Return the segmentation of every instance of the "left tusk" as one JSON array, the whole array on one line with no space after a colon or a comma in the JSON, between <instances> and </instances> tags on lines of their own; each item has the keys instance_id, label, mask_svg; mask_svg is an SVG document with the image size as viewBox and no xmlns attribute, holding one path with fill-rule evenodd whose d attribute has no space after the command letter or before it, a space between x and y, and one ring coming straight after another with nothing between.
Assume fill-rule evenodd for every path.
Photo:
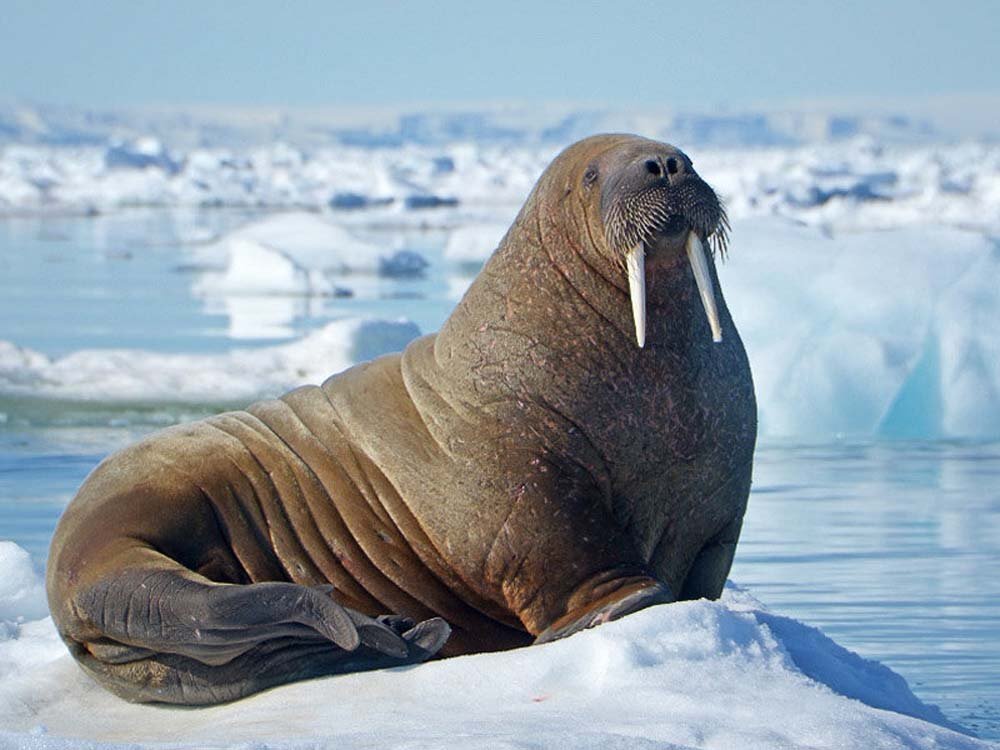
<instances>
[{"instance_id":1,"label":"left tusk","mask_svg":"<svg viewBox=\"0 0 1000 750\"><path fill-rule=\"evenodd\" d=\"M700 295L711 330L713 342L718 343L722 341L722 336L718 313L715 300L714 290L702 241L694 231L689 231L686 243L686 249Z\"/></svg>"},{"instance_id":2,"label":"left tusk","mask_svg":"<svg viewBox=\"0 0 1000 750\"><path fill-rule=\"evenodd\" d=\"M644 348L646 323L646 290L644 260L645 256L644 246L642 241L626 253L626 263L632 310L635 327L636 340L640 348Z\"/></svg>"}]
</instances>

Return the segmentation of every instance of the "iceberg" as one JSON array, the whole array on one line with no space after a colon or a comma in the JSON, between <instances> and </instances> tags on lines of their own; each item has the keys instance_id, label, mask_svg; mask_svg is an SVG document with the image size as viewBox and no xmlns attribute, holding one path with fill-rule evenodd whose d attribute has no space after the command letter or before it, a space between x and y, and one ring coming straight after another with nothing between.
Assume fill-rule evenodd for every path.
<instances>
[{"instance_id":1,"label":"iceberg","mask_svg":"<svg viewBox=\"0 0 1000 750\"><path fill-rule=\"evenodd\" d=\"M227 261L223 271L203 271L193 286L193 292L199 296L257 295L312 296L325 296L333 293L333 287L320 270L305 267L290 254L279 249L237 236L226 241Z\"/></svg>"},{"instance_id":2,"label":"iceberg","mask_svg":"<svg viewBox=\"0 0 1000 750\"><path fill-rule=\"evenodd\" d=\"M835 436L921 438L1000 436L1000 329L992 322L1000 318L1000 255L993 241L980 233L944 227L913 227L875 232L832 232L777 221L734 221L729 259L718 266L724 293L749 355L756 386L762 435L814 438Z\"/></svg>"}]
</instances>

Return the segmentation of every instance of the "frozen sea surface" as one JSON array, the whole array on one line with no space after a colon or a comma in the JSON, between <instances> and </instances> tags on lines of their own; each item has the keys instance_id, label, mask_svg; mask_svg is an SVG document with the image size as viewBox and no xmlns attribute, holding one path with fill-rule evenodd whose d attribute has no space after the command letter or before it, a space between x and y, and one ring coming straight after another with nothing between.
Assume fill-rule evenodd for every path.
<instances>
[{"instance_id":1,"label":"frozen sea surface","mask_svg":"<svg viewBox=\"0 0 1000 750\"><path fill-rule=\"evenodd\" d=\"M764 433L752 500L732 577L773 610L770 614L735 592L722 604L671 607L548 650L446 662L417 670L295 686L211 714L125 707L91 686L65 657L45 620L37 576L55 520L87 472L108 452L151 430L311 381L438 327L517 208L495 206L486 212L441 209L426 221L382 214L266 214L241 210L163 212L141 208L98 217L9 218L0 222L0 537L13 541L0 555L0 669L5 669L0 712L1 744L60 747L59 737L72 732L105 742L155 739L201 746L242 741L278 744L274 718L283 710L298 747L335 737L346 747L384 746L351 718L360 694L404 717L386 737L400 745L425 726L414 747L440 745L441 731L467 745L524 747L526 733L546 748L578 729L579 746L771 747L776 746L977 747L971 739L875 709L890 709L1000 738L1000 576L1000 446L997 442L997 337L988 324L998 312L997 253L988 231L937 226L860 232L752 216L737 220L722 284L754 363ZM859 661L797 621L819 626L838 643L901 673L915 693L879 667ZM248 252L273 272L245 284ZM401 268L379 261L410 252L426 261ZM317 251L314 240L323 233L347 250ZM64 724L66 715L94 717L84 727ZM427 724L430 716L459 717L454 724Z\"/></svg>"}]
</instances>

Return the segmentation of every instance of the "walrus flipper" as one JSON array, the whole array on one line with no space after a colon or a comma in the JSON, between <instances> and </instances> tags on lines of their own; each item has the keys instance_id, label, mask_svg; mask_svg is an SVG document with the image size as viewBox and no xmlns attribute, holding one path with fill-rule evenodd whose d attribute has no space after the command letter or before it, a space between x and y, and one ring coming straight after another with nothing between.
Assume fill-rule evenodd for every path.
<instances>
[{"instance_id":1,"label":"walrus flipper","mask_svg":"<svg viewBox=\"0 0 1000 750\"><path fill-rule=\"evenodd\" d=\"M329 595L332 585L306 586L291 583L219 584L199 580L188 571L132 569L92 586L76 598L74 610L94 637L75 638L77 655L88 671L115 693L131 701L205 705L233 700L266 688L301 679L415 663L431 658L445 643L451 628L438 617L415 625L407 617L391 616L373 619L336 603Z\"/></svg>"},{"instance_id":2,"label":"walrus flipper","mask_svg":"<svg viewBox=\"0 0 1000 750\"><path fill-rule=\"evenodd\" d=\"M582 613L572 612L552 625L537 636L535 643L544 643L563 638L585 629L617 619L650 606L676 601L668 586L658 582L652 582L648 585L612 596L597 606Z\"/></svg>"}]
</instances>

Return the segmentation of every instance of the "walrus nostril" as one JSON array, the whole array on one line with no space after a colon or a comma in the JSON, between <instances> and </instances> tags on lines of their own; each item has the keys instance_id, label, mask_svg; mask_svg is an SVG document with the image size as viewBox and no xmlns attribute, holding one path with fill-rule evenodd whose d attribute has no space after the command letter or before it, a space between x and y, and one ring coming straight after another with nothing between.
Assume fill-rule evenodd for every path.
<instances>
[{"instance_id":1,"label":"walrus nostril","mask_svg":"<svg viewBox=\"0 0 1000 750\"><path fill-rule=\"evenodd\" d=\"M645 167L648 173L658 177L662 175L662 171L659 162L655 160L651 159L645 162Z\"/></svg>"},{"instance_id":2,"label":"walrus nostril","mask_svg":"<svg viewBox=\"0 0 1000 750\"><path fill-rule=\"evenodd\" d=\"M677 159L673 157L669 157L666 161L666 167L669 174L673 175L677 174L679 170L678 163Z\"/></svg>"}]
</instances>

